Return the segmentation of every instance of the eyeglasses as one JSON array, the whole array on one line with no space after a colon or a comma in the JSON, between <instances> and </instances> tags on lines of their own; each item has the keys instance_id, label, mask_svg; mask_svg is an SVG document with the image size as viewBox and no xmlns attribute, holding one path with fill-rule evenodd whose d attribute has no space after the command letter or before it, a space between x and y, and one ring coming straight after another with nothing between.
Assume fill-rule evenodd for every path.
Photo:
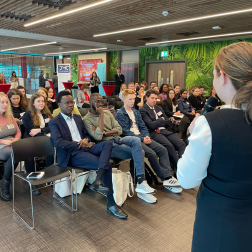
<instances>
[{"instance_id":1,"label":"eyeglasses","mask_svg":"<svg viewBox=\"0 0 252 252\"><path fill-rule=\"evenodd\" d=\"M91 100L95 103L98 104L102 104L103 106L103 100Z\"/></svg>"},{"instance_id":2,"label":"eyeglasses","mask_svg":"<svg viewBox=\"0 0 252 252\"><path fill-rule=\"evenodd\" d=\"M75 103L75 101L68 101L70 102L66 102L63 104L69 106L70 105L74 105Z\"/></svg>"}]
</instances>

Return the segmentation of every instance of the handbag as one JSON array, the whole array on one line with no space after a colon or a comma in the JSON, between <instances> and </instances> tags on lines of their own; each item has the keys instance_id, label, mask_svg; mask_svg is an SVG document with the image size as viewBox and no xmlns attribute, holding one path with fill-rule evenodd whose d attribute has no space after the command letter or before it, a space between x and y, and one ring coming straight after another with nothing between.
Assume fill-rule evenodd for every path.
<instances>
[{"instance_id":1,"label":"handbag","mask_svg":"<svg viewBox=\"0 0 252 252\"><path fill-rule=\"evenodd\" d=\"M117 205L120 206L124 203L127 198L127 196L132 197L133 197L134 193L133 180L131 175L130 172L123 172L119 170L116 168L112 168L112 173L113 193L114 199Z\"/></svg>"}]
</instances>

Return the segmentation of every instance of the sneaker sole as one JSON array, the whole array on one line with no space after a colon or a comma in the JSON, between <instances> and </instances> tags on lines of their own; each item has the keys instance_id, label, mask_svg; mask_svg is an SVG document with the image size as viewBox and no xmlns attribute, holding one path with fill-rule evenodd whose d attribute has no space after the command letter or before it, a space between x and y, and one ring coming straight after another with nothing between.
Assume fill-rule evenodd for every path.
<instances>
[{"instance_id":1,"label":"sneaker sole","mask_svg":"<svg viewBox=\"0 0 252 252\"><path fill-rule=\"evenodd\" d=\"M167 187L165 186L166 189L174 193L181 193L182 192L182 188L171 187ZM175 189L180 189L178 190L173 190Z\"/></svg>"},{"instance_id":2,"label":"sneaker sole","mask_svg":"<svg viewBox=\"0 0 252 252\"><path fill-rule=\"evenodd\" d=\"M152 204L157 202L157 200L153 201L149 201L145 199L145 198L138 194L137 195L138 197L148 203L152 203Z\"/></svg>"},{"instance_id":3,"label":"sneaker sole","mask_svg":"<svg viewBox=\"0 0 252 252\"><path fill-rule=\"evenodd\" d=\"M147 192L141 189L136 188L135 191L138 193L151 194L156 194L156 190L155 189L151 192Z\"/></svg>"},{"instance_id":4,"label":"sneaker sole","mask_svg":"<svg viewBox=\"0 0 252 252\"><path fill-rule=\"evenodd\" d=\"M178 185L174 184L176 185L172 184L163 184L164 187L171 187L180 188L181 186L182 185Z\"/></svg>"}]
</instances>

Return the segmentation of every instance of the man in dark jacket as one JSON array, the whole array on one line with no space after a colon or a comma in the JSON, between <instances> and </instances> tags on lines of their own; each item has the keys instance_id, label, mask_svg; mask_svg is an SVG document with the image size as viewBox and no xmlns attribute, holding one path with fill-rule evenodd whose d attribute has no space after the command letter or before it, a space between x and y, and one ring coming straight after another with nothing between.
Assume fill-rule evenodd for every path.
<instances>
[{"instance_id":1,"label":"man in dark jacket","mask_svg":"<svg viewBox=\"0 0 252 252\"><path fill-rule=\"evenodd\" d=\"M178 160L183 154L185 150L186 146L185 144L179 137L176 133L173 133L168 129L172 126L171 123L161 107L155 106L156 104L158 92L152 89L147 91L145 95L146 97L146 102L139 111L145 124L149 130L150 136L152 139L164 146L167 150L170 157L172 163L176 169ZM178 151L179 157L178 156L176 151Z\"/></svg>"},{"instance_id":2,"label":"man in dark jacket","mask_svg":"<svg viewBox=\"0 0 252 252\"><path fill-rule=\"evenodd\" d=\"M130 136L135 136L140 138L142 147L145 153L145 157L147 158L151 165L153 169L162 181L164 186L169 190L175 193L181 192L182 190L178 182L171 174L171 168L169 159L167 151L165 147L155 141L150 139L148 130L145 125L138 110L131 108L134 106L135 96L134 90L126 89L122 95L124 106L116 114L115 118L121 126L123 131L123 135Z\"/></svg>"},{"instance_id":3,"label":"man in dark jacket","mask_svg":"<svg viewBox=\"0 0 252 252\"><path fill-rule=\"evenodd\" d=\"M42 70L40 75L39 78L39 87L41 87L45 88L45 84L44 71Z\"/></svg>"},{"instance_id":4,"label":"man in dark jacket","mask_svg":"<svg viewBox=\"0 0 252 252\"><path fill-rule=\"evenodd\" d=\"M121 75L121 67L118 67L117 70L117 74L115 74L113 80L116 81L116 86L114 90L113 95L118 95L120 93L120 89L121 85L125 82L125 77L122 73Z\"/></svg>"},{"instance_id":5,"label":"man in dark jacket","mask_svg":"<svg viewBox=\"0 0 252 252\"><path fill-rule=\"evenodd\" d=\"M112 148L112 144L109 140L98 144L91 143L91 138L86 129L80 116L72 113L74 106L74 101L72 96L66 91L60 91L56 99L61 111L61 113L50 121L49 124L51 135L54 145L57 149L57 162L59 166L66 167L70 164L75 167L93 170L98 170L96 180L91 184L90 188L100 192L107 193L107 201L108 199L107 211L117 218L127 218L127 214L124 212L116 204L113 197L112 174L112 167L109 161L110 159ZM103 178L105 187L103 187L102 178Z\"/></svg>"},{"instance_id":6,"label":"man in dark jacket","mask_svg":"<svg viewBox=\"0 0 252 252\"><path fill-rule=\"evenodd\" d=\"M58 94L58 77L56 72L55 71L52 79L52 83L53 83L56 95Z\"/></svg>"}]
</instances>

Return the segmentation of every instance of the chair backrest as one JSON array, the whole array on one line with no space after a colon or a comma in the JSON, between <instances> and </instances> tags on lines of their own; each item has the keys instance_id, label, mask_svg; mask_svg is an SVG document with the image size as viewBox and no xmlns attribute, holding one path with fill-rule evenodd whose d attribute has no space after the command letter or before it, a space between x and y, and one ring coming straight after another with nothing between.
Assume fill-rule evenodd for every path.
<instances>
[{"instance_id":1,"label":"chair backrest","mask_svg":"<svg viewBox=\"0 0 252 252\"><path fill-rule=\"evenodd\" d=\"M12 156L14 160L14 163L17 163L21 161L24 161L31 158L37 157L41 157L50 155L54 155L54 147L53 142L51 138L46 136L42 136L40 137L32 137L23 139L15 142L11 144L12 150Z\"/></svg>"},{"instance_id":2,"label":"chair backrest","mask_svg":"<svg viewBox=\"0 0 252 252\"><path fill-rule=\"evenodd\" d=\"M79 111L82 117L83 117L88 113L89 109L90 108L80 108Z\"/></svg>"},{"instance_id":3,"label":"chair backrest","mask_svg":"<svg viewBox=\"0 0 252 252\"><path fill-rule=\"evenodd\" d=\"M109 105L114 105L115 101L115 99L113 98L108 98Z\"/></svg>"},{"instance_id":4,"label":"chair backrest","mask_svg":"<svg viewBox=\"0 0 252 252\"><path fill-rule=\"evenodd\" d=\"M115 106L115 110L120 109L122 107L123 107L124 104L123 101L115 101L114 106Z\"/></svg>"},{"instance_id":5,"label":"chair backrest","mask_svg":"<svg viewBox=\"0 0 252 252\"><path fill-rule=\"evenodd\" d=\"M102 96L104 97L102 98L107 100L107 99L111 97L108 96Z\"/></svg>"},{"instance_id":6,"label":"chair backrest","mask_svg":"<svg viewBox=\"0 0 252 252\"><path fill-rule=\"evenodd\" d=\"M119 97L118 95L118 97L114 97L115 101L122 101Z\"/></svg>"},{"instance_id":7,"label":"chair backrest","mask_svg":"<svg viewBox=\"0 0 252 252\"><path fill-rule=\"evenodd\" d=\"M119 96L120 95L112 95L111 98L113 98L117 100L117 98L120 99Z\"/></svg>"}]
</instances>

